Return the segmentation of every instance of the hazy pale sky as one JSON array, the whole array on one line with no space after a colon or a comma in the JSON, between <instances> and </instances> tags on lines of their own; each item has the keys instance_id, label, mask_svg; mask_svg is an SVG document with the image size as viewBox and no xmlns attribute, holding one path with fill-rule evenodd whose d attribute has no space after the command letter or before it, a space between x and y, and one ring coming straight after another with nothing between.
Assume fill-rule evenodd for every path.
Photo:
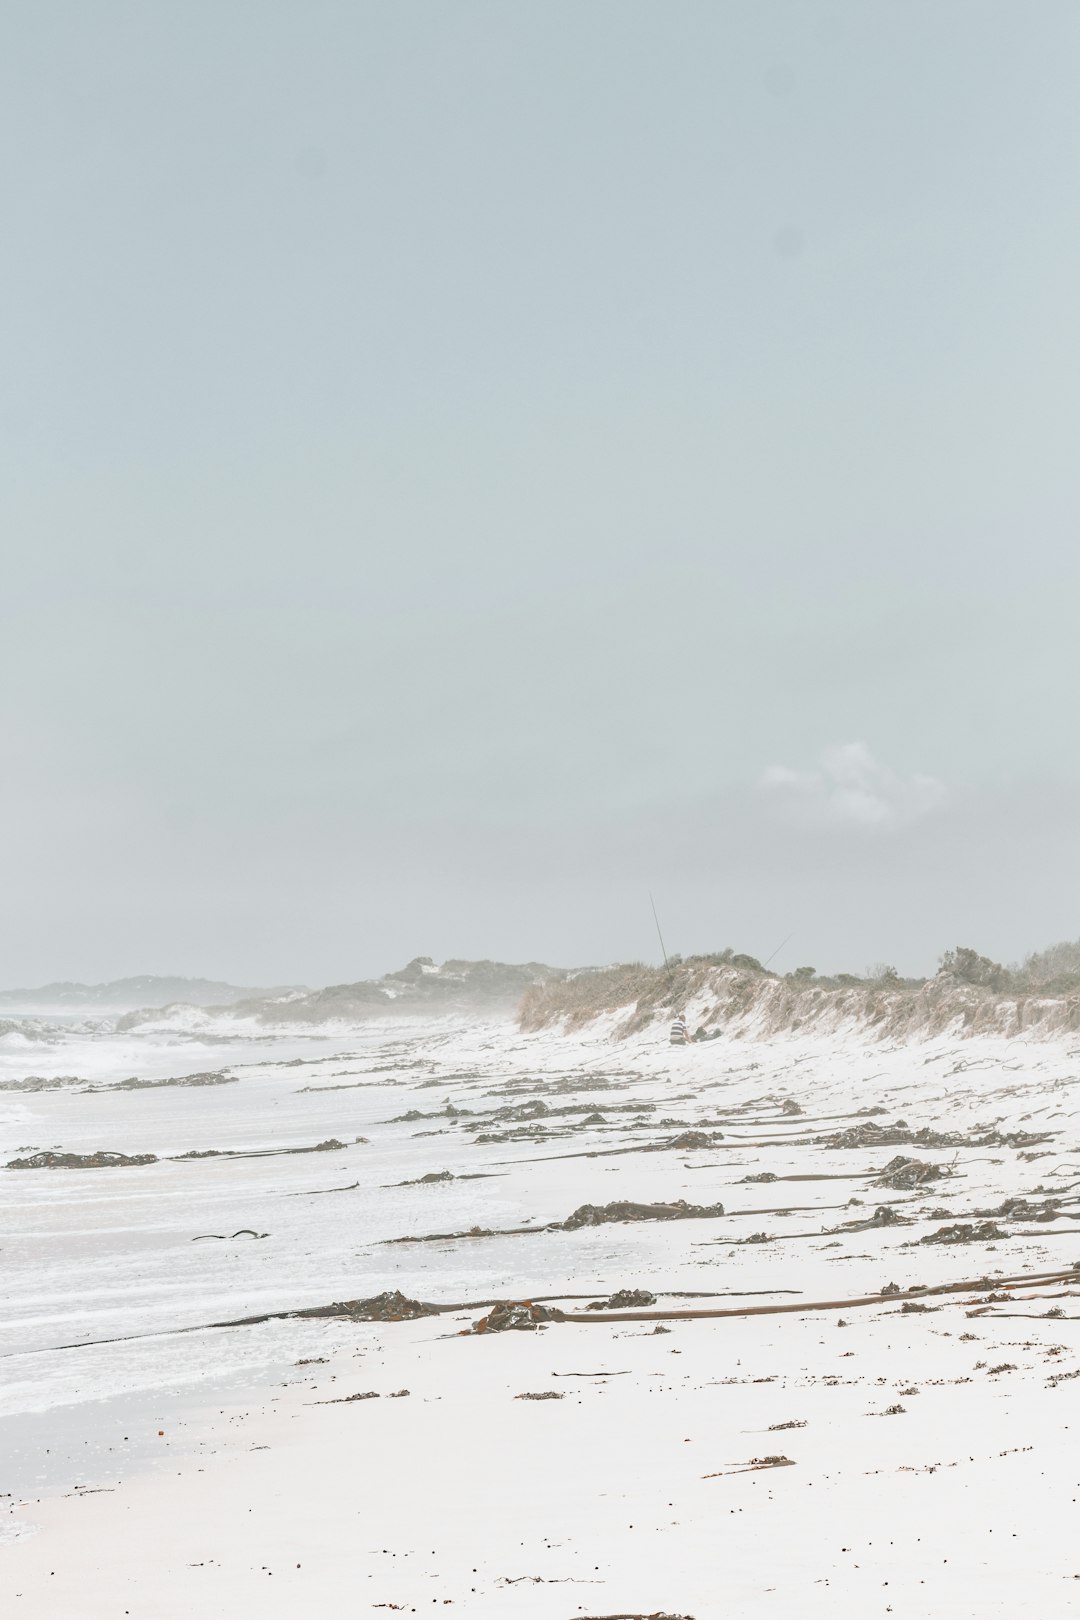
<instances>
[{"instance_id":1,"label":"hazy pale sky","mask_svg":"<svg viewBox=\"0 0 1080 1620\"><path fill-rule=\"evenodd\" d=\"M657 955L647 891L654 890L670 951L735 946L763 956L793 933L775 965L926 970L958 940L1007 959L1080 930L1078 421L1080 417L1080 9L1073 0L543 0L184 0L12 0L0 21L4 247L1 357L2 983L181 971L255 981L354 979L421 953L580 962Z\"/></svg>"}]
</instances>

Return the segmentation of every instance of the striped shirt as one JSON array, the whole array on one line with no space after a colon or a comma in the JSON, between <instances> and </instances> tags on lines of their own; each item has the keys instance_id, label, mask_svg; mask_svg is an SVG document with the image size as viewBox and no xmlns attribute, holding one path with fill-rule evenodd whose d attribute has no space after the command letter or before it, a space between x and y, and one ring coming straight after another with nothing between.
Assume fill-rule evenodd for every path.
<instances>
[{"instance_id":1,"label":"striped shirt","mask_svg":"<svg viewBox=\"0 0 1080 1620\"><path fill-rule=\"evenodd\" d=\"M671 1044L686 1044L688 1040L688 1032L685 1020L679 1014L673 1021L671 1026L670 1037Z\"/></svg>"}]
</instances>

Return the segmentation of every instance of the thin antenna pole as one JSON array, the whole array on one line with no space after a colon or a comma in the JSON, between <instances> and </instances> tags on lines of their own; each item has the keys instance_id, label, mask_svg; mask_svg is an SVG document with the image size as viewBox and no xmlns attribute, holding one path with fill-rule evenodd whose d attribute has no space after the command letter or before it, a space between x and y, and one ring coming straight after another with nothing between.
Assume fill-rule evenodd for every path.
<instances>
[{"instance_id":1,"label":"thin antenna pole","mask_svg":"<svg viewBox=\"0 0 1080 1620\"><path fill-rule=\"evenodd\" d=\"M653 896L650 890L649 895L650 903L657 931L665 966L666 969L669 964Z\"/></svg>"},{"instance_id":2,"label":"thin antenna pole","mask_svg":"<svg viewBox=\"0 0 1080 1620\"><path fill-rule=\"evenodd\" d=\"M788 935L767 959L763 964L763 967L767 967L768 965L780 952L789 942L794 933Z\"/></svg>"}]
</instances>

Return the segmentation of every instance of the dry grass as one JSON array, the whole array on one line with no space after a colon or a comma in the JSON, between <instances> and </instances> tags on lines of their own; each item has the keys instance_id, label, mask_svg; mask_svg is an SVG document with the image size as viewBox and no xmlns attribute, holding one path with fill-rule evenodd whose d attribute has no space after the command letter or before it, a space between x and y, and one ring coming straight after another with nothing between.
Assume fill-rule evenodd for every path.
<instances>
[{"instance_id":1,"label":"dry grass","mask_svg":"<svg viewBox=\"0 0 1080 1620\"><path fill-rule=\"evenodd\" d=\"M604 1014L625 1013L616 1033L627 1036L691 1007L693 1023L731 1035L763 1038L797 1031L822 1033L859 1030L871 1038L924 1039L947 1034L958 1036L1060 1036L1080 1031L1080 995L1063 996L1004 993L943 977L920 983L856 983L846 985L773 975L698 956L660 968L633 963L578 974L561 982L529 987L518 1011L522 1029L533 1032L559 1022L568 1030L576 1030Z\"/></svg>"},{"instance_id":2,"label":"dry grass","mask_svg":"<svg viewBox=\"0 0 1080 1620\"><path fill-rule=\"evenodd\" d=\"M519 1019L522 1029L535 1031L562 1019L568 1029L577 1029L602 1014L633 1008L626 1034L644 1026L660 1013L669 1014L703 986L714 969L705 958L657 968L640 963L623 964L579 974L557 983L539 984L528 987L520 1004Z\"/></svg>"}]
</instances>

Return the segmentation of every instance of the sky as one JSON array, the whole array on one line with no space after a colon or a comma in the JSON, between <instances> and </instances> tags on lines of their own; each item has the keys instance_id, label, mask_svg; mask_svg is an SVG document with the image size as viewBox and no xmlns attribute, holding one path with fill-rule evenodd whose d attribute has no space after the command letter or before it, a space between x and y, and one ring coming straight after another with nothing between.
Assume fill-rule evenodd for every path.
<instances>
[{"instance_id":1,"label":"sky","mask_svg":"<svg viewBox=\"0 0 1080 1620\"><path fill-rule=\"evenodd\" d=\"M651 892L670 953L736 947L788 969L933 971L941 951L960 942L1007 961L1080 931L1078 416L1080 412L1080 10L1072 0L544 0L97 0L13 0L0 20L3 237L0 331L1 984L182 972L250 984L355 980L422 954L578 963L658 958Z\"/></svg>"}]
</instances>

